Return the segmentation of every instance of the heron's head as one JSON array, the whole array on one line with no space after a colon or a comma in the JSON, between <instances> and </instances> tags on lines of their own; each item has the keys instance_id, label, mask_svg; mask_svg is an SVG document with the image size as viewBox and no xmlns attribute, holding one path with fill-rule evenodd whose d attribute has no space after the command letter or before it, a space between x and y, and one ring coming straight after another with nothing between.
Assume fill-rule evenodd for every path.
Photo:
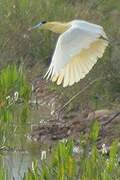
<instances>
[{"instance_id":1,"label":"heron's head","mask_svg":"<svg viewBox=\"0 0 120 180\"><path fill-rule=\"evenodd\" d=\"M28 30L30 31L37 28L42 28L46 25L44 24L47 24L47 21L42 21L40 22L34 26L29 28Z\"/></svg>"},{"instance_id":2,"label":"heron's head","mask_svg":"<svg viewBox=\"0 0 120 180\"><path fill-rule=\"evenodd\" d=\"M37 28L43 29L50 30L56 33L62 33L68 29L71 25L68 23L63 23L55 21L50 22L44 21L39 22L37 25L36 25L28 29L30 31Z\"/></svg>"}]
</instances>

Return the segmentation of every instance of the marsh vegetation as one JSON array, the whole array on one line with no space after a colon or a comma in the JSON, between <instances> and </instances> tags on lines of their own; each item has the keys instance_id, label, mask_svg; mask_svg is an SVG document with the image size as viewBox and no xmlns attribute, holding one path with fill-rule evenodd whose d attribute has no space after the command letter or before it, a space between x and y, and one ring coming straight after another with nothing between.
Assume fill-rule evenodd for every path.
<instances>
[{"instance_id":1,"label":"marsh vegetation","mask_svg":"<svg viewBox=\"0 0 120 180\"><path fill-rule=\"evenodd\" d=\"M44 143L44 136L42 143L30 140L31 127L40 125L59 124L67 126L69 122L78 123L84 124L79 115L83 113L86 118L91 111L102 109L109 109L114 112L118 112L120 107L120 50L120 25L119 21L120 13L120 2L112 0L89 0L85 1L81 0L60 0L62 1L55 0L47 1L39 0L34 1L22 0L0 0L0 20L1 24L0 29L0 180L7 180L11 179L20 180L49 180L53 179L63 180L68 179L72 180L76 179L89 180L93 179L98 180L106 180L119 179L120 175L120 147L119 140L120 142L119 128L120 130L119 115L117 118L117 125L108 126L109 131L107 137L102 128L100 116L93 117L93 122L84 121L90 125L86 127L87 131L82 130L79 135L72 138L58 138L55 142ZM45 82L42 78L50 62L50 61L58 35L49 32L39 31L28 32L28 28L42 20L50 20L69 21L73 19L82 19L90 21L94 23L101 24L107 32L110 44L102 59L98 62L90 73L79 83L70 88L63 88L49 82ZM59 120L55 112L63 107L66 102L83 89L87 85L96 79L98 80L78 96L61 111ZM109 138L114 142L109 141L109 146L107 150L103 148L101 143L99 146L99 139L102 138L106 143ZM76 116L78 121L73 121ZM113 131L117 133L115 137ZM37 106L35 103L37 97Z\"/></svg>"}]
</instances>

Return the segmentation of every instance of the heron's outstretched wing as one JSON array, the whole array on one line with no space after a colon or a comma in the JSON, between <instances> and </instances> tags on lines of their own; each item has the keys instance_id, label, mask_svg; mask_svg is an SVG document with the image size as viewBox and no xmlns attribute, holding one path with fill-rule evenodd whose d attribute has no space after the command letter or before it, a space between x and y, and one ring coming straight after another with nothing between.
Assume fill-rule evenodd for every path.
<instances>
[{"instance_id":1,"label":"heron's outstretched wing","mask_svg":"<svg viewBox=\"0 0 120 180\"><path fill-rule=\"evenodd\" d=\"M70 85L71 85L83 78L90 70L96 62L99 57L102 57L104 50L108 43L107 40L101 39L101 37L107 38L101 26L95 26L92 30L88 28L81 28L77 26L73 26L75 27L72 27L61 35L60 36L57 43L54 54L53 55L52 61L48 70L47 74L48 78L51 77L52 81L57 81L57 84L61 84L63 81L63 85L64 87Z\"/></svg>"}]
</instances>

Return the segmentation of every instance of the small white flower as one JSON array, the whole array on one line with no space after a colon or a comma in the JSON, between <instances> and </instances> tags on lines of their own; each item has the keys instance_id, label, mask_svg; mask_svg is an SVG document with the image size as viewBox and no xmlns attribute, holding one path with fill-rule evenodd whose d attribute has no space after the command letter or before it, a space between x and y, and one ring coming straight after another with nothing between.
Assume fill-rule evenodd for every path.
<instances>
[{"instance_id":1,"label":"small white flower","mask_svg":"<svg viewBox=\"0 0 120 180\"><path fill-rule=\"evenodd\" d=\"M67 143L68 140L64 138L58 141L62 143Z\"/></svg>"},{"instance_id":2,"label":"small white flower","mask_svg":"<svg viewBox=\"0 0 120 180\"><path fill-rule=\"evenodd\" d=\"M108 153L107 148L105 144L102 144L102 154L107 154Z\"/></svg>"},{"instance_id":3,"label":"small white flower","mask_svg":"<svg viewBox=\"0 0 120 180\"><path fill-rule=\"evenodd\" d=\"M32 171L35 172L35 165L33 160L32 163Z\"/></svg>"},{"instance_id":4,"label":"small white flower","mask_svg":"<svg viewBox=\"0 0 120 180\"><path fill-rule=\"evenodd\" d=\"M52 115L53 115L55 111L53 110L49 113Z\"/></svg>"},{"instance_id":5,"label":"small white flower","mask_svg":"<svg viewBox=\"0 0 120 180\"><path fill-rule=\"evenodd\" d=\"M19 96L19 93L16 91L14 94L14 100L17 101Z\"/></svg>"},{"instance_id":6,"label":"small white flower","mask_svg":"<svg viewBox=\"0 0 120 180\"><path fill-rule=\"evenodd\" d=\"M29 35L25 34L23 36L24 39L29 39Z\"/></svg>"},{"instance_id":7,"label":"small white flower","mask_svg":"<svg viewBox=\"0 0 120 180\"><path fill-rule=\"evenodd\" d=\"M55 112L55 103L54 101L51 105L51 110L50 114L53 115Z\"/></svg>"},{"instance_id":8,"label":"small white flower","mask_svg":"<svg viewBox=\"0 0 120 180\"><path fill-rule=\"evenodd\" d=\"M33 83L31 86L32 93L34 90L35 89Z\"/></svg>"},{"instance_id":9,"label":"small white flower","mask_svg":"<svg viewBox=\"0 0 120 180\"><path fill-rule=\"evenodd\" d=\"M47 159L46 158L46 151L45 150L41 152L41 160Z\"/></svg>"},{"instance_id":10,"label":"small white flower","mask_svg":"<svg viewBox=\"0 0 120 180\"><path fill-rule=\"evenodd\" d=\"M80 150L79 146L74 146L73 149L73 153L80 153Z\"/></svg>"},{"instance_id":11,"label":"small white flower","mask_svg":"<svg viewBox=\"0 0 120 180\"><path fill-rule=\"evenodd\" d=\"M6 100L8 100L12 97L8 96L7 95Z\"/></svg>"},{"instance_id":12,"label":"small white flower","mask_svg":"<svg viewBox=\"0 0 120 180\"><path fill-rule=\"evenodd\" d=\"M12 105L13 103L13 98L9 96L7 96L6 99L8 103L8 105Z\"/></svg>"},{"instance_id":13,"label":"small white flower","mask_svg":"<svg viewBox=\"0 0 120 180\"><path fill-rule=\"evenodd\" d=\"M106 159L106 164L108 168L110 163L109 159Z\"/></svg>"},{"instance_id":14,"label":"small white flower","mask_svg":"<svg viewBox=\"0 0 120 180\"><path fill-rule=\"evenodd\" d=\"M13 5L13 9L17 8L15 7L17 6Z\"/></svg>"},{"instance_id":15,"label":"small white flower","mask_svg":"<svg viewBox=\"0 0 120 180\"><path fill-rule=\"evenodd\" d=\"M118 147L120 147L120 142L118 142Z\"/></svg>"}]
</instances>

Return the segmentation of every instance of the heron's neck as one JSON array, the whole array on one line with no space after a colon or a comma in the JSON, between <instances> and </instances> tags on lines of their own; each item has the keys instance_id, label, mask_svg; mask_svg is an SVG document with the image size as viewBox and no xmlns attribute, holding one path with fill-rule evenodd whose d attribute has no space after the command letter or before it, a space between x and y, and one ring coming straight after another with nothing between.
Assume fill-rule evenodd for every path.
<instances>
[{"instance_id":1,"label":"heron's neck","mask_svg":"<svg viewBox=\"0 0 120 180\"><path fill-rule=\"evenodd\" d=\"M69 30L70 24L69 23L65 23L55 22L49 22L45 24L43 28L46 29L47 29L56 33L62 33L66 31L68 28Z\"/></svg>"}]
</instances>

